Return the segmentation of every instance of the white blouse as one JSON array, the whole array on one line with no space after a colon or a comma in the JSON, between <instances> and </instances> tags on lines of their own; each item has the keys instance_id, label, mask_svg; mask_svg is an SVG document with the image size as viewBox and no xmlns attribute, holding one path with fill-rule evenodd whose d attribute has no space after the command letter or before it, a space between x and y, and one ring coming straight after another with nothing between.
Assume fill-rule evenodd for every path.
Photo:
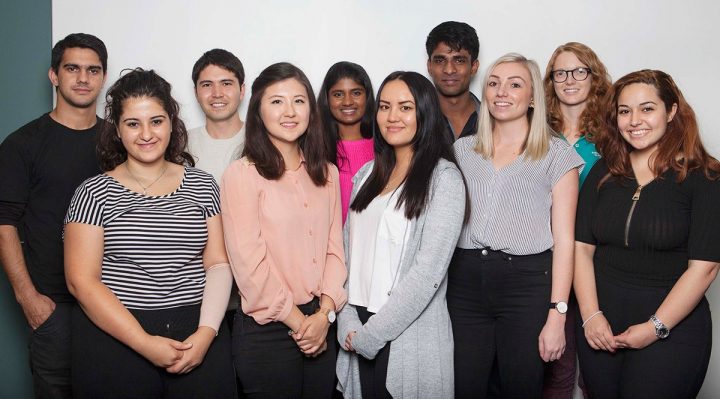
<instances>
[{"instance_id":1,"label":"white blouse","mask_svg":"<svg viewBox=\"0 0 720 399\"><path fill-rule=\"evenodd\" d=\"M356 306L366 307L369 312L376 313L386 302L392 290L397 283L398 271L411 226L411 221L406 218L404 206L396 210L396 204L401 188L393 192L378 196L360 213L350 210L348 215L349 241L350 245L348 259L350 272L348 284L349 303Z\"/></svg>"}]
</instances>

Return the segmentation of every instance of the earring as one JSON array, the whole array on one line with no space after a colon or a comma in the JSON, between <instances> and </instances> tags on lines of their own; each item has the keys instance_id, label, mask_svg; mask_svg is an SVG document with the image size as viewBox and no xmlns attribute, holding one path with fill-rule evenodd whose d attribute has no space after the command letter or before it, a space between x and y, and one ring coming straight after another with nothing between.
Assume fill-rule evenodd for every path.
<instances>
[{"instance_id":1,"label":"earring","mask_svg":"<svg viewBox=\"0 0 720 399\"><path fill-rule=\"evenodd\" d=\"M529 105L529 108L534 108L535 104L534 103L534 99L531 99L531 101Z\"/></svg>"}]
</instances>

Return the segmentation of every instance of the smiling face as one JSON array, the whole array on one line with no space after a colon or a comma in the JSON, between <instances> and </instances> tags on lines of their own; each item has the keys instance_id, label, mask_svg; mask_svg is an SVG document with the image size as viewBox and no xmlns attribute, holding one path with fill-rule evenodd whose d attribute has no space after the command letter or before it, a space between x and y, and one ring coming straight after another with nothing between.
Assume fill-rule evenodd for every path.
<instances>
[{"instance_id":1,"label":"smiling face","mask_svg":"<svg viewBox=\"0 0 720 399\"><path fill-rule=\"evenodd\" d=\"M268 132L271 142L277 147L285 146L289 144L295 145L299 137L305 133L309 125L310 109L308 94L304 85L296 79L290 78L269 85L265 90L262 96L260 106L260 116L264 125Z\"/></svg>"},{"instance_id":2,"label":"smiling face","mask_svg":"<svg viewBox=\"0 0 720 399\"><path fill-rule=\"evenodd\" d=\"M490 113L496 121L508 122L527 117L528 110L531 102L533 93L531 76L526 67L519 63L515 62L507 62L496 65L490 74L484 92L484 97Z\"/></svg>"},{"instance_id":3,"label":"smiling face","mask_svg":"<svg viewBox=\"0 0 720 399\"><path fill-rule=\"evenodd\" d=\"M128 155L128 162L140 163L150 165L163 161L165 152L170 142L172 128L170 119L160 100L155 97L131 97L123 101L122 108L117 128L118 135Z\"/></svg>"},{"instance_id":4,"label":"smiling face","mask_svg":"<svg viewBox=\"0 0 720 399\"><path fill-rule=\"evenodd\" d=\"M406 83L399 79L387 82L379 95L379 105L376 118L381 135L390 146L394 147L396 152L400 149L411 146L417 131L416 106L415 100Z\"/></svg>"},{"instance_id":5,"label":"smiling face","mask_svg":"<svg viewBox=\"0 0 720 399\"><path fill-rule=\"evenodd\" d=\"M78 108L85 108L94 107L96 101L104 82L105 74L99 56L92 49L72 47L74 48L67 48L64 52L57 72L52 69L49 70L49 77L52 83L57 89L58 106L67 105Z\"/></svg>"},{"instance_id":6,"label":"smiling face","mask_svg":"<svg viewBox=\"0 0 720 399\"><path fill-rule=\"evenodd\" d=\"M207 118L215 122L221 122L234 118L238 118L238 110L244 95L244 85L240 84L235 74L227 69L214 65L208 65L199 74L195 92L197 100Z\"/></svg>"},{"instance_id":7,"label":"smiling face","mask_svg":"<svg viewBox=\"0 0 720 399\"><path fill-rule=\"evenodd\" d=\"M554 89L560 103L569 106L579 105L584 103L587 99L592 87L592 80L593 78L591 74L584 80L579 81L575 79L572 73L568 72L566 81L559 83L553 82ZM552 66L552 70L561 70L570 71L579 68L588 68L588 66L581 62L575 54L568 51L560 53L556 58Z\"/></svg>"},{"instance_id":8,"label":"smiling face","mask_svg":"<svg viewBox=\"0 0 720 399\"><path fill-rule=\"evenodd\" d=\"M642 83L635 83L627 86L623 89L618 98L617 111L617 124L623 138L637 151L652 153L657 148L658 144L664 135L668 124L673 118L677 109L677 104L673 104L668 112L665 105L658 95L656 88L650 85Z\"/></svg>"},{"instance_id":9,"label":"smiling face","mask_svg":"<svg viewBox=\"0 0 720 399\"><path fill-rule=\"evenodd\" d=\"M349 78L343 78L338 80L335 84L331 86L328 92L328 104L333 118L339 123L345 125L355 125L360 123L365 112L367 98L367 94L363 86L354 80Z\"/></svg>"},{"instance_id":10,"label":"smiling face","mask_svg":"<svg viewBox=\"0 0 720 399\"><path fill-rule=\"evenodd\" d=\"M428 72L439 94L445 97L454 97L468 92L472 77L476 74L479 66L479 60L472 61L470 53L464 49L455 51L442 41L434 50L427 61L427 66Z\"/></svg>"}]
</instances>

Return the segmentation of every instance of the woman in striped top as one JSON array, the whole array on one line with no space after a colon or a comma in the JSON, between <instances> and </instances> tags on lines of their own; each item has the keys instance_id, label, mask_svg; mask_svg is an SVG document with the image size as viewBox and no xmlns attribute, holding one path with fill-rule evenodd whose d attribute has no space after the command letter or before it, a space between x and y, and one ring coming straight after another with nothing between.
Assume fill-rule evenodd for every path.
<instances>
[{"instance_id":1,"label":"woman in striped top","mask_svg":"<svg viewBox=\"0 0 720 399\"><path fill-rule=\"evenodd\" d=\"M488 70L483 83L483 96L478 135L457 140L455 147L459 165L466 179L471 200L471 220L463 227L450 270L447 296L455 342L456 397L486 397L492 364L496 359L500 376L502 396L508 398L539 398L542 392L543 362L557 360L565 348L564 329L565 315L572 278L574 236L573 229L578 187L578 168L583 161L566 142L553 135L546 121L542 76L536 63L518 54L508 54L495 62Z\"/></svg>"},{"instance_id":2,"label":"woman in striped top","mask_svg":"<svg viewBox=\"0 0 720 399\"><path fill-rule=\"evenodd\" d=\"M152 71L136 69L121 77L107 92L106 124L100 135L98 150L101 166L105 173L87 180L77 190L66 215L65 240L65 263L68 286L80 305L73 314L72 382L75 398L180 397L232 398L236 395L227 328L221 325L232 279L224 248L217 185L210 175L192 167L192 157L184 151L187 138L185 127L179 117L179 107L172 97L170 84Z\"/></svg>"},{"instance_id":3,"label":"woman in striped top","mask_svg":"<svg viewBox=\"0 0 720 399\"><path fill-rule=\"evenodd\" d=\"M363 165L373 159L373 115L375 104L371 80L362 66L349 62L343 61L335 64L328 70L318 96L318 106L326 139L327 151L329 160L338 167L340 179L341 198L343 223L346 219L352 187L352 178Z\"/></svg>"},{"instance_id":4,"label":"woman in striped top","mask_svg":"<svg viewBox=\"0 0 720 399\"><path fill-rule=\"evenodd\" d=\"M303 71L288 63L276 63L263 70L253 83L247 116L246 141L242 158L232 163L225 172L221 186L222 215L225 228L225 238L234 276L240 291L241 307L235 317L233 332L233 352L236 371L246 397L279 398L330 398L334 390L336 347L333 343L335 314L347 300L343 286L347 275L342 247L340 205L337 167L327 162L324 141L312 87Z\"/></svg>"}]
</instances>

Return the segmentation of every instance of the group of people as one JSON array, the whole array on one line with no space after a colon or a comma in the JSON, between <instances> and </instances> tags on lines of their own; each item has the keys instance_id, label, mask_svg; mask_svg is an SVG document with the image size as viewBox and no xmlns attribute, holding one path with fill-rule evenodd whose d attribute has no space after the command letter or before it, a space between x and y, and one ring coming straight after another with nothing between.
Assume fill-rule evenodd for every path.
<instances>
[{"instance_id":1,"label":"group of people","mask_svg":"<svg viewBox=\"0 0 720 399\"><path fill-rule=\"evenodd\" d=\"M703 295L720 269L720 213L712 206L720 201L720 163L703 149L694 113L669 75L656 69L633 72L612 83L603 63L589 47L572 41L555 49L543 74L536 62L511 52L492 63L482 79L479 99L468 89L479 68L479 41L473 27L451 20L435 27L426 38L428 79L415 71L396 71L385 77L376 94L363 67L346 61L331 65L317 96L302 70L284 61L266 67L252 83L246 121L237 112L245 94L243 63L226 50L212 49L201 56L191 72L196 98L206 117L205 125L187 132L169 83L152 70L128 70L107 90L104 120L95 115L96 100L106 78L107 51L101 40L89 34L71 34L54 45L49 77L57 92L57 107L9 136L0 147L0 259L31 329L30 357L36 397L115 398L327 398L340 394L348 398L571 398L579 359L582 393L590 398L696 397L708 368L712 338L709 306Z\"/></svg>"}]
</instances>

